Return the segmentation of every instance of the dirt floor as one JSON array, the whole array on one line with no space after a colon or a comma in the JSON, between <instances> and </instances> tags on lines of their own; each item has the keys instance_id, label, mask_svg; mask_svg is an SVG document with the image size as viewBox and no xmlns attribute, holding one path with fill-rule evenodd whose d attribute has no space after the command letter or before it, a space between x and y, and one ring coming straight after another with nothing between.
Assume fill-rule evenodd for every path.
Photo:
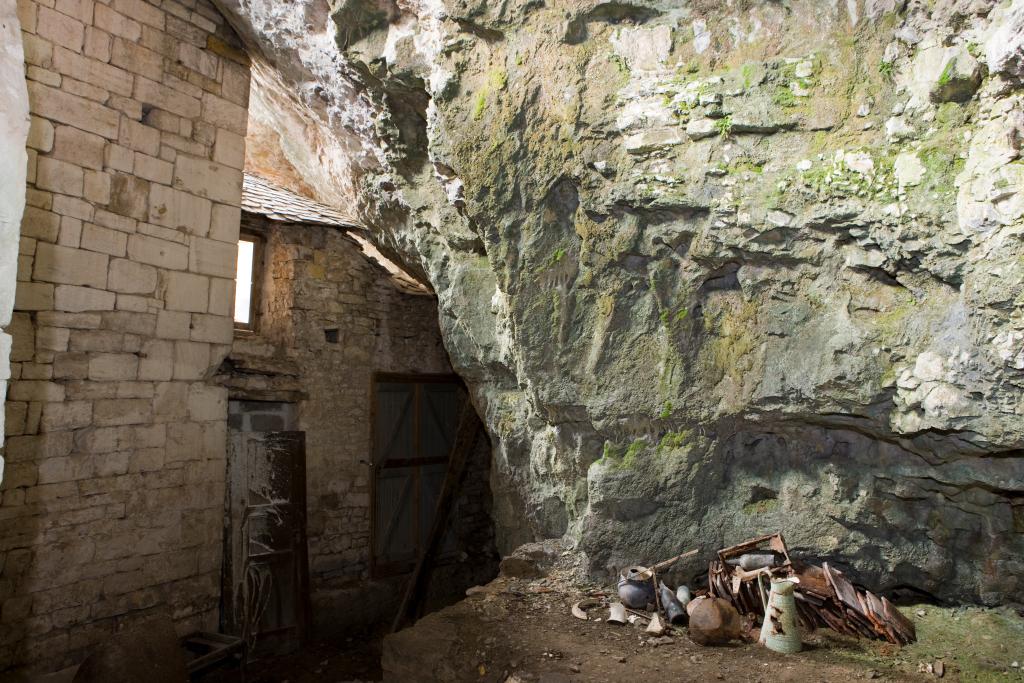
<instances>
[{"instance_id":1,"label":"dirt floor","mask_svg":"<svg viewBox=\"0 0 1024 683\"><path fill-rule=\"evenodd\" d=\"M479 593L461 605L427 617L405 635L388 639L388 681L496 681L503 683L535 681L540 683L655 680L764 682L783 681L935 681L939 677L927 673L927 665L942 662L943 681L1024 681L1024 620L1009 610L989 610L975 607L950 609L924 605L904 608L917 625L920 642L905 648L839 636L824 630L805 636L806 651L796 655L782 656L750 643L714 648L697 646L682 630L660 640L647 636L639 625L611 626L602 621L582 622L569 615L572 597L548 593L515 593L515 589L498 600L511 610L501 609ZM352 639L338 643L314 642L295 655L250 664L248 683L333 683L382 680L380 640ZM238 671L221 671L205 676L201 683L241 683Z\"/></svg>"},{"instance_id":2,"label":"dirt floor","mask_svg":"<svg viewBox=\"0 0 1024 683\"><path fill-rule=\"evenodd\" d=\"M664 638L649 637L640 625L612 626L600 621L582 622L569 615L571 601L548 595L519 597L506 617L499 617L494 606L487 608L491 617L462 619L469 614L439 614L420 623L427 636L424 648L444 644L450 668L423 666L434 659L414 656L418 648L399 645L393 654L391 638L385 645L386 680L545 681L630 681L663 679L677 681L770 681L933 680L938 677L927 671L943 670L945 680L984 681L1024 680L1020 665L1024 650L1024 636L1018 618L1016 639L1006 640L1006 633L993 628L991 611L974 609L967 622L975 621L978 643L966 640L959 646L946 640L931 640L937 633L920 622L919 633L924 640L907 648L844 637L825 630L805 636L805 651L794 656L779 655L753 643L739 643L726 647L702 647L690 641L684 629ZM952 611L923 606L939 620L949 616ZM450 640L442 636L453 631L464 637ZM420 679L410 666L430 673Z\"/></svg>"},{"instance_id":3,"label":"dirt floor","mask_svg":"<svg viewBox=\"0 0 1024 683\"><path fill-rule=\"evenodd\" d=\"M466 600L422 618L415 626L383 639L352 639L338 643L315 642L293 656L251 664L248 683L297 683L383 680L398 683L465 681L481 683L698 682L722 680L743 683L879 680L884 681L1024 681L1024 617L1011 608L908 606L899 608L915 623L919 642L902 648L886 643L846 637L824 630L804 635L804 652L788 656L774 653L750 641L723 647L703 647L692 642L683 628L657 638L646 633L643 623L615 626L604 622L608 610L596 607L585 622L571 615L571 605L585 595L603 592L613 598L611 587L592 584L570 563L537 571L528 563L507 565L505 573L488 585L471 589ZM206 676L203 683L241 683L236 671Z\"/></svg>"},{"instance_id":4,"label":"dirt floor","mask_svg":"<svg viewBox=\"0 0 1024 683\"><path fill-rule=\"evenodd\" d=\"M308 643L298 653L249 663L245 683L335 683L361 681L378 681L382 679L381 660L381 642L379 638L348 638L335 643L318 640ZM212 671L195 683L244 683L240 671L233 667Z\"/></svg>"},{"instance_id":5,"label":"dirt floor","mask_svg":"<svg viewBox=\"0 0 1024 683\"><path fill-rule=\"evenodd\" d=\"M779 655L749 640L724 647L704 647L691 642L684 628L662 637L649 636L641 623L618 626L605 623L607 609L595 609L586 622L571 615L571 605L583 596L603 591L612 598L612 588L580 580L578 566L543 568L542 576L522 577L508 572L484 587L472 588L468 599L421 619L415 627L387 637L383 645L384 680L405 683L433 681L478 681L482 683L617 681L636 683L651 681L706 681L723 680L740 682L881 680L1024 681L1024 619L1012 609L901 607L915 624L919 642L903 648L888 643L849 638L824 629L804 636L805 651L792 656Z\"/></svg>"}]
</instances>

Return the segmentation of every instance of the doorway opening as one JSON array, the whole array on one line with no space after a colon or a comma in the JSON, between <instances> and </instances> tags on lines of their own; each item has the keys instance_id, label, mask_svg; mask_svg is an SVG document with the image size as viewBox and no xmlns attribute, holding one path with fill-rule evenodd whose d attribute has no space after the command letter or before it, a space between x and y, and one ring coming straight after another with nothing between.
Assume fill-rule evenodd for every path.
<instances>
[{"instance_id":1,"label":"doorway opening","mask_svg":"<svg viewBox=\"0 0 1024 683\"><path fill-rule=\"evenodd\" d=\"M284 654L296 650L306 638L310 619L306 532L306 486L305 433L296 429L295 403L233 400L229 402L229 427L222 621L226 631L242 637L250 649L260 656Z\"/></svg>"}]
</instances>

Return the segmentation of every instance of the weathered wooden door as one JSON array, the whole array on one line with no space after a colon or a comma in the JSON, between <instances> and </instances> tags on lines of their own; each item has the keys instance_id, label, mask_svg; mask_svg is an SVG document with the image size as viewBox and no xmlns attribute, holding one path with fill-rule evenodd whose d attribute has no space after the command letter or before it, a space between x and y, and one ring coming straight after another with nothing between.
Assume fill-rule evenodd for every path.
<instances>
[{"instance_id":1,"label":"weathered wooden door","mask_svg":"<svg viewBox=\"0 0 1024 683\"><path fill-rule=\"evenodd\" d=\"M373 524L373 573L378 576L398 574L412 569L430 530L437 500L444 480L462 403L466 400L465 389L453 377L379 376L375 384L373 439L374 489ZM452 552L456 542L450 529L441 548L440 556Z\"/></svg>"},{"instance_id":2,"label":"weathered wooden door","mask_svg":"<svg viewBox=\"0 0 1024 683\"><path fill-rule=\"evenodd\" d=\"M261 432L231 430L229 441L228 466L228 513L226 535L224 602L225 625L231 633L245 637L253 651L261 655L280 654L294 650L304 638L308 620L305 476L305 433L296 431Z\"/></svg>"}]
</instances>

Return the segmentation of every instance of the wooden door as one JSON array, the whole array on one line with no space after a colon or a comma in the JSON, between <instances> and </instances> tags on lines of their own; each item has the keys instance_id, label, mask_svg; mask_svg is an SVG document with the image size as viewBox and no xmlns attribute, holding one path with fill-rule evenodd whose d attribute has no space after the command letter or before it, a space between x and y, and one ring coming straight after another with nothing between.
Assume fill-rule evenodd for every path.
<instances>
[{"instance_id":1,"label":"wooden door","mask_svg":"<svg viewBox=\"0 0 1024 683\"><path fill-rule=\"evenodd\" d=\"M229 632L245 637L251 649L260 655L281 654L295 650L305 637L308 621L308 581L306 537L305 462L305 433L296 431L256 432L231 430L228 458L228 510L225 564L225 622Z\"/></svg>"},{"instance_id":2,"label":"wooden door","mask_svg":"<svg viewBox=\"0 0 1024 683\"><path fill-rule=\"evenodd\" d=\"M375 383L373 436L374 492L372 539L374 576L396 575L412 569L429 534L437 501L446 473L462 403L466 400L465 390L455 377L380 376ZM441 556L455 551L454 535L450 528L441 547Z\"/></svg>"}]
</instances>

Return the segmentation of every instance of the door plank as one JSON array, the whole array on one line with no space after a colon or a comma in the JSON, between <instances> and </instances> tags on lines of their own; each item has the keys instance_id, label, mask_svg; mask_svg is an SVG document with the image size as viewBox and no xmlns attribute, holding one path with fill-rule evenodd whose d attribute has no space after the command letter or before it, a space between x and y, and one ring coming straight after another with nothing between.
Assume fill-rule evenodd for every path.
<instances>
[{"instance_id":1,"label":"door plank","mask_svg":"<svg viewBox=\"0 0 1024 683\"><path fill-rule=\"evenodd\" d=\"M403 487L399 497L399 505L395 506L394 511L389 520L386 530L381 539L381 548L386 551L390 544L391 539L397 527L397 525L405 509L402 504L408 500L408 496L414 480L413 476L407 476Z\"/></svg>"},{"instance_id":2,"label":"door plank","mask_svg":"<svg viewBox=\"0 0 1024 683\"><path fill-rule=\"evenodd\" d=\"M407 395L401 409L397 413L392 425L383 433L388 435L388 440L381 449L378 454L381 459L381 463L385 462L389 459L391 450L400 431L399 427L406 418L409 412L409 409L413 402L414 392L410 391ZM390 392L394 394L399 392Z\"/></svg>"},{"instance_id":3,"label":"door plank","mask_svg":"<svg viewBox=\"0 0 1024 683\"><path fill-rule=\"evenodd\" d=\"M479 436L480 422L471 401L467 398L461 407L459 422L443 487L438 499L429 535L417 561L416 566L410 578L399 609L392 626L392 632L396 632L411 620L415 620L430 578L434 555L446 528L449 513L455 501L472 452Z\"/></svg>"},{"instance_id":4,"label":"door plank","mask_svg":"<svg viewBox=\"0 0 1024 683\"><path fill-rule=\"evenodd\" d=\"M224 580L226 627L252 646L259 640L266 646L269 635L291 633L294 637L270 639L279 651L297 648L308 630L309 614L308 576L306 541L305 433L293 431L271 432L247 432L232 430L230 436L228 498L229 521L225 541L227 562Z\"/></svg>"}]
</instances>

